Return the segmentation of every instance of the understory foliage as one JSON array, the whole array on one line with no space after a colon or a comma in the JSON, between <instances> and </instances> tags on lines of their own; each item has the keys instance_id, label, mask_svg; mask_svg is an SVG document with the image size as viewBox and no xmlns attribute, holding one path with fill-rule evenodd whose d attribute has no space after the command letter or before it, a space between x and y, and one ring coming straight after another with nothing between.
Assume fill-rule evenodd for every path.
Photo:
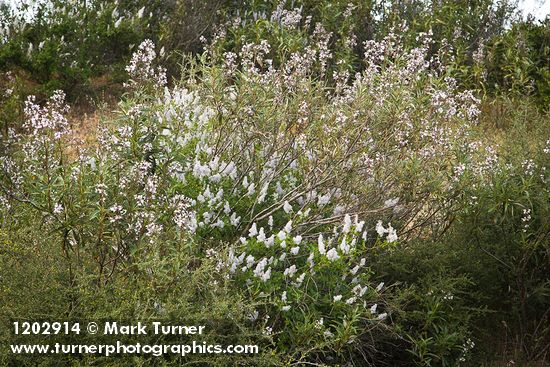
<instances>
[{"instance_id":1,"label":"understory foliage","mask_svg":"<svg viewBox=\"0 0 550 367\"><path fill-rule=\"evenodd\" d=\"M31 95L23 103L24 123L19 129L5 123L0 160L0 319L5 331L13 318L162 320L207 322L206 342L230 344L259 344L259 355L192 356L167 358L166 366L192 361L200 365L394 365L453 366L475 361L477 343L484 343L480 325L507 324L506 334L517 341L518 358L543 361L548 345L548 245L550 136L546 117L534 107L508 114L505 119L515 134L500 142L486 137L482 118L483 103L475 92L462 88L432 32L420 33L414 47L407 47L406 35L396 30L377 40L364 40L360 58L347 57L330 45L331 31L310 19L313 32L300 32L301 10L285 11L270 22L281 24L277 31L300 34L292 48L282 48L271 39L235 37L236 24L220 28L201 56L184 58L180 79L168 84L166 69L157 63L163 54L150 39L139 43L124 70L130 76L116 111L100 123L94 143L82 141L69 121L64 92L57 90L43 103ZM66 363L109 364L103 357L66 355ZM120 364L148 365L155 356L124 356ZM31 365L30 359L3 353L0 362ZM2 345L20 340L8 332L1 332ZM56 360L41 355L43 365L55 365ZM525 116L539 124L525 124Z\"/></svg>"}]
</instances>

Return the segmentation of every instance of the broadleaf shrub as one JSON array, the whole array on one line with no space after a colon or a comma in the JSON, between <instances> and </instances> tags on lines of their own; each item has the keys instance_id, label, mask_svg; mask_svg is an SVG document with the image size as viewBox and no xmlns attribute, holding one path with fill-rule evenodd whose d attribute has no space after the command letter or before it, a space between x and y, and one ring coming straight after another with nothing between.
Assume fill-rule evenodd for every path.
<instances>
[{"instance_id":1,"label":"broadleaf shrub","mask_svg":"<svg viewBox=\"0 0 550 367\"><path fill-rule=\"evenodd\" d=\"M323 48L323 39L313 35L309 46L292 54L278 67L269 62L269 43L245 44L238 54L220 51L214 42L202 59L188 61L181 80L168 89L163 69L154 66L156 53L152 41L142 42L127 69L132 79L115 117L100 128L97 144L82 145L71 131L63 93L57 91L43 107L30 96L25 105L26 122L22 132L12 132L7 155L3 156L4 218L11 224L38 217L57 239L70 270L69 281L86 296L91 287L114 293L112 286L128 273L147 284L160 284L168 276L180 277L171 263L182 263L192 275L211 263L216 269L211 292L234 290L254 306L249 315L253 334L260 331L274 341L267 348L276 352L281 363L293 363L354 360L376 362L393 339L405 338L391 317L398 304L391 290L372 271L373 260L415 237L430 239L446 231L452 215L460 208L458 196L466 186L491 174L492 151L485 149L476 132L479 101L469 91L459 91L438 61L428 59L429 36L420 47L408 51L399 47L397 35L366 44L365 71L354 76L327 74L322 61L332 55ZM437 347L461 350L468 333L460 333ZM164 290L154 304L161 309L171 307L172 293ZM465 356L457 351L455 361Z\"/></svg>"}]
</instances>

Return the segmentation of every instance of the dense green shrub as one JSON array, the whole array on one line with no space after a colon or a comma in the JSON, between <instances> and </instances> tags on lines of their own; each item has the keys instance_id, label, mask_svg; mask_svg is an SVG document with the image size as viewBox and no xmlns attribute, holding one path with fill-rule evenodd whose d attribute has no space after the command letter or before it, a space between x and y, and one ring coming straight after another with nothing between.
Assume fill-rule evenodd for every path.
<instances>
[{"instance_id":1,"label":"dense green shrub","mask_svg":"<svg viewBox=\"0 0 550 367\"><path fill-rule=\"evenodd\" d=\"M548 278L549 250L549 209L548 171L549 157L547 116L541 115L533 104L524 103L520 106L511 101L497 101L503 113L501 117L492 115L483 124L500 119L497 129L506 129L503 137L492 129L492 135L499 138L500 144L491 148L492 156L487 163L491 165L491 173L482 179L478 175L465 186L452 220L453 224L443 237L428 241L418 241L399 247L388 256L381 257L376 260L375 272L387 279L400 279L404 290L401 301L416 311L405 313L401 321L402 327L408 330L416 348L412 351L424 362L430 359L432 364L440 365L437 361L452 349L438 349L436 342L440 336L467 335L477 346L470 352L474 358L472 365L494 360L495 354L521 364L544 359L544 351L550 339L547 312L550 302ZM443 328L430 328L430 317L443 316ZM452 306L452 312L447 312L438 305ZM422 313L421 305L425 305L428 312ZM411 318L416 312L418 319Z\"/></svg>"},{"instance_id":2,"label":"dense green shrub","mask_svg":"<svg viewBox=\"0 0 550 367\"><path fill-rule=\"evenodd\" d=\"M3 8L2 34L0 38L0 70L24 71L30 80L42 86L45 93L50 93L56 89L63 88L73 98L85 96L89 92L91 78L107 74L112 80L121 82L125 76L123 65L132 53L132 46L138 44L150 31L149 27L150 17L143 7L132 12L116 2L103 1L77 2L70 5L63 1L48 1L30 5L22 5L16 9Z\"/></svg>"},{"instance_id":3,"label":"dense green shrub","mask_svg":"<svg viewBox=\"0 0 550 367\"><path fill-rule=\"evenodd\" d=\"M536 25L534 21L528 21L514 24L512 28L502 35L491 40L486 46L486 61L483 69L486 79L484 85L490 91L514 95L533 94L540 107L547 108L550 103L550 29L547 22Z\"/></svg>"},{"instance_id":4,"label":"dense green shrub","mask_svg":"<svg viewBox=\"0 0 550 367\"><path fill-rule=\"evenodd\" d=\"M144 335L137 338L120 336L116 338L88 336L83 329L80 335L62 336L50 336L45 341L44 336L12 335L12 321L37 320L80 322L83 328L90 321L98 322L116 320L121 323L135 324L139 320L146 323L154 320L169 324L206 325L206 330L200 341L215 344L269 345L271 338L263 334L260 328L251 323L248 315L252 313L255 305L247 301L233 290L229 283L215 271L216 264L207 259L192 258L184 250L173 247L168 252L160 253L152 251L135 256L135 260L131 266L125 266L110 278L107 284L98 286L93 275L94 269L89 258L80 257L77 262L75 252L59 245L62 241L55 232L47 236L39 236L31 231L19 230L12 227L0 233L0 262L1 268L0 317L2 328L0 335L0 364L24 366L90 365L113 366L138 365L149 365L159 361L159 356L122 354L110 357L87 355L36 355L31 358L27 355L13 355L9 349L9 344L49 343L84 344L113 343L117 340L129 343L156 344L187 343L192 341L183 337L176 340L167 336ZM279 356L269 355L269 349L263 347L260 354L210 355L206 354L194 359L198 365L211 366L244 365L271 366L277 364ZM189 356L167 355L165 365L177 365L190 360ZM201 265L190 272L190 267L199 261ZM17 207L19 214L26 209ZM32 221L32 212L26 220Z\"/></svg>"}]
</instances>

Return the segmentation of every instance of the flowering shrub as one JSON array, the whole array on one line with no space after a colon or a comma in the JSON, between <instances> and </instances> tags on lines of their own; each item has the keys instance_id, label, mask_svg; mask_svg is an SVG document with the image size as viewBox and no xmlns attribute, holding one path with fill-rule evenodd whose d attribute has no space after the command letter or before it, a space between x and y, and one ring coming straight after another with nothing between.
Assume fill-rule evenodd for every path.
<instances>
[{"instance_id":1,"label":"flowering shrub","mask_svg":"<svg viewBox=\"0 0 550 367\"><path fill-rule=\"evenodd\" d=\"M165 273L160 265L185 255L183 266L188 273L199 272L205 264L214 264L216 273L208 278L212 285L229 284L228 289L249 298L251 326L268 337L283 364L359 361L376 362L379 346L401 331L392 321L392 288L381 282L372 270L373 259L409 246L412 238L430 240L446 233L456 213L466 209L462 197L466 189L478 190L491 181L498 159L496 148L477 138L479 100L469 91L460 90L438 57L429 55L431 35L422 33L420 46L406 51L399 36L392 33L380 41L365 41L364 71L350 76L347 60L332 54L327 45L328 32L319 23L305 44L274 62L269 42L245 43L239 50L224 52L221 32L201 59L188 60L182 79L169 89L164 70L155 65L156 49L149 39L140 44L126 69L131 78L129 93L120 102L117 114L99 128L96 144L84 144L72 133L62 92L56 92L43 107L31 96L26 103L24 132L10 132L2 162L1 220L13 224L37 216L46 229L57 234L67 262L91 275L87 281L102 290L117 280L118 274L135 271L152 282ZM467 331L455 334L449 347L454 353L441 352L453 361L466 357ZM153 315L161 315L168 305L157 295L152 295L155 307L146 309ZM300 14L287 11L281 19L285 27L295 28ZM536 162L525 161L524 170L535 176ZM330 74L327 63L334 58L339 70ZM439 333L438 323L429 330Z\"/></svg>"},{"instance_id":2,"label":"flowering shrub","mask_svg":"<svg viewBox=\"0 0 550 367\"><path fill-rule=\"evenodd\" d=\"M131 84L141 84L143 86L148 83L152 83L155 87L161 87L166 85L166 70L160 66L155 70L152 65L156 57L155 47L151 40L145 40L138 48L137 52L134 53L130 62L126 69L131 79Z\"/></svg>"},{"instance_id":3,"label":"flowering shrub","mask_svg":"<svg viewBox=\"0 0 550 367\"><path fill-rule=\"evenodd\" d=\"M364 345L364 337L376 329L382 334L388 313L383 296L383 286L372 279L367 256L376 247L391 246L399 241L398 231L436 231L445 224L445 218L435 216L453 204L438 197L456 189L458 159L471 150L469 127L477 116L476 98L441 85L439 77L428 71L424 47L405 54L390 39L369 45L366 71L347 84L348 76L338 76L334 90L327 93L322 81L309 80L313 66L303 61L331 56L312 49L291 55L287 64L275 69L268 61L269 44L246 45L239 55L226 54L225 65L198 64L189 68L189 76L172 89L165 88L164 72L153 69L154 49L150 41L143 42L128 67L135 93L121 103L119 116L99 134L97 146L80 146L71 135L62 93L56 92L44 108L37 105L31 96L26 104L26 133L13 140L13 156L4 158L7 186L3 203L6 211L14 200L25 203L42 213L44 220L63 234L63 247L80 257L93 257L97 284L107 284L118 268L137 261L154 247L168 248L184 241L188 254L217 258L219 274L233 280L236 287L261 303L251 317L269 334L278 335L275 345L295 345L287 351L289 360L311 360L331 350L340 355L348 348L372 359L376 340ZM400 105L387 105L393 97L405 102ZM411 195L423 192L422 202Z\"/></svg>"}]
</instances>

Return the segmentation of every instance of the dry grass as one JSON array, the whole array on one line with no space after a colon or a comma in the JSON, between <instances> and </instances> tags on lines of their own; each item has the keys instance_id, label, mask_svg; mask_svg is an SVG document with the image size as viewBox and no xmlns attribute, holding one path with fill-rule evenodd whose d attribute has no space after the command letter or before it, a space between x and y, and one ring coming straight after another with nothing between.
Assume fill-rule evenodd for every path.
<instances>
[{"instance_id":1,"label":"dry grass","mask_svg":"<svg viewBox=\"0 0 550 367\"><path fill-rule=\"evenodd\" d=\"M77 150L83 148L88 148L97 146L97 133L102 121L108 120L116 112L114 112L116 105L113 103L106 103L101 107L90 108L92 107L85 105L73 106L69 115L68 119L71 125L71 139L76 143L67 148L67 154L71 157L75 158L77 154Z\"/></svg>"}]
</instances>

